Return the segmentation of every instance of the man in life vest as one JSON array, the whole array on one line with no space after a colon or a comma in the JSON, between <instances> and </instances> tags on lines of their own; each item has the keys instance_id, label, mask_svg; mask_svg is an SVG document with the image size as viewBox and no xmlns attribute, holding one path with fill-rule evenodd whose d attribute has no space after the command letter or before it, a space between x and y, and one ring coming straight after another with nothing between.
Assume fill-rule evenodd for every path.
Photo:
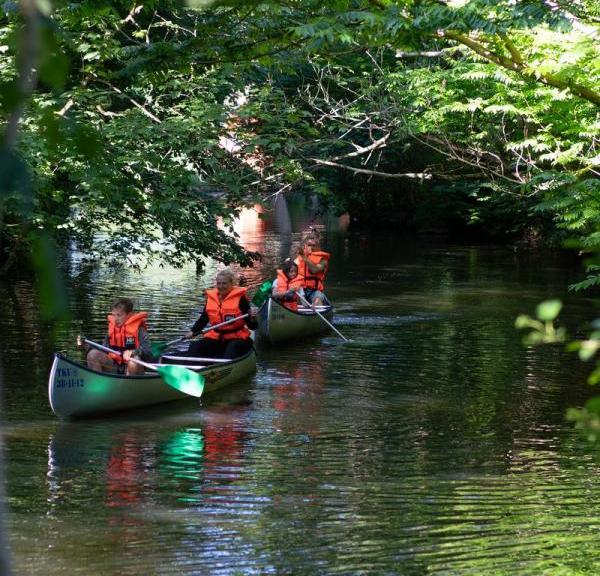
<instances>
[{"instance_id":1,"label":"man in life vest","mask_svg":"<svg viewBox=\"0 0 600 576\"><path fill-rule=\"evenodd\" d=\"M321 305L327 301L323 291L324 289L324 280L328 270L330 254L320 250L320 242L317 234L311 233L305 237L299 250L298 255L295 261L298 267L298 272L304 279L304 288L307 300L312 304L316 306Z\"/></svg>"},{"instance_id":2,"label":"man in life vest","mask_svg":"<svg viewBox=\"0 0 600 576\"><path fill-rule=\"evenodd\" d=\"M242 356L252 348L251 330L257 329L256 309L252 307L246 296L246 288L234 286L234 275L231 270L226 269L219 272L216 277L216 287L206 291L206 299L205 306L199 318L187 333L185 338L192 338L203 330L208 323L212 326L249 313L247 317L205 332L201 340L191 342L186 356L221 358L231 359Z\"/></svg>"},{"instance_id":3,"label":"man in life vest","mask_svg":"<svg viewBox=\"0 0 600 576\"><path fill-rule=\"evenodd\" d=\"M277 277L273 283L272 288L272 297L281 302L283 306L291 310L296 311L298 307L298 294L304 295L304 278L298 274L298 265L288 257L277 271Z\"/></svg>"},{"instance_id":4,"label":"man in life vest","mask_svg":"<svg viewBox=\"0 0 600 576\"><path fill-rule=\"evenodd\" d=\"M96 349L90 349L87 355L87 366L95 371L124 372L128 375L138 375L144 373L144 367L130 360L134 357L139 357L146 361L152 361L151 345L147 332L146 321L148 316L148 312L134 312L133 302L128 298L120 298L113 304L111 314L108 315L108 332L102 343L106 346L119 351L121 354L106 353Z\"/></svg>"}]
</instances>

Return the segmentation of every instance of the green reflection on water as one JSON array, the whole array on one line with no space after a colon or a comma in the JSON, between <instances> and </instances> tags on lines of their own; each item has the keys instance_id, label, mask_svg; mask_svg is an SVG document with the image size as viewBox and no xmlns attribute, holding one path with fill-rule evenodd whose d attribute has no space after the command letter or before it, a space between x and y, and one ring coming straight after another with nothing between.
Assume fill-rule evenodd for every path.
<instances>
[{"instance_id":1,"label":"green reflection on water","mask_svg":"<svg viewBox=\"0 0 600 576\"><path fill-rule=\"evenodd\" d=\"M188 429L174 433L162 446L159 470L167 471L176 478L197 478L202 468L202 460L204 449L204 440L200 429Z\"/></svg>"}]
</instances>

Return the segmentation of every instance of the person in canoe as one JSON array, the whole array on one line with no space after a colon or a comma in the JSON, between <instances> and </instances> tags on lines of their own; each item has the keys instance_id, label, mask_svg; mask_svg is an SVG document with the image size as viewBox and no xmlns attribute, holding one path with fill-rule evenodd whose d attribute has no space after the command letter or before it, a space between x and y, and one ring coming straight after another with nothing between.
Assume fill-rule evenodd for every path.
<instances>
[{"instance_id":1,"label":"person in canoe","mask_svg":"<svg viewBox=\"0 0 600 576\"><path fill-rule=\"evenodd\" d=\"M330 254L320 250L320 243L318 234L313 231L304 238L298 251L298 255L295 261L298 267L298 273L304 280L305 298L312 304L316 306L321 305L327 302L324 292L324 280L328 271Z\"/></svg>"},{"instance_id":2,"label":"person in canoe","mask_svg":"<svg viewBox=\"0 0 600 576\"><path fill-rule=\"evenodd\" d=\"M87 354L87 364L90 369L102 372L123 372L127 375L138 375L144 373L144 367L132 361L131 357L137 357L146 361L152 361L151 344L148 336L146 323L148 312L134 312L134 304L130 298L120 298L113 303L111 312L108 316L108 331L101 344L118 351L122 354L106 353L96 349L90 348ZM82 345L78 337L78 345Z\"/></svg>"},{"instance_id":3,"label":"person in canoe","mask_svg":"<svg viewBox=\"0 0 600 576\"><path fill-rule=\"evenodd\" d=\"M202 340L191 342L186 356L232 359L244 355L252 348L251 330L257 329L256 310L250 303L246 295L246 288L234 285L235 278L233 272L227 268L217 273L216 280L216 287L206 291L205 307L198 319L186 334L186 338L192 338L203 330L209 323L213 326L234 318L248 314L246 317L204 333Z\"/></svg>"},{"instance_id":4,"label":"person in canoe","mask_svg":"<svg viewBox=\"0 0 600 576\"><path fill-rule=\"evenodd\" d=\"M298 307L298 294L304 295L304 278L298 274L298 266L291 258L287 258L277 271L277 277L273 283L272 288L272 297L281 302L283 306L295 312Z\"/></svg>"}]
</instances>

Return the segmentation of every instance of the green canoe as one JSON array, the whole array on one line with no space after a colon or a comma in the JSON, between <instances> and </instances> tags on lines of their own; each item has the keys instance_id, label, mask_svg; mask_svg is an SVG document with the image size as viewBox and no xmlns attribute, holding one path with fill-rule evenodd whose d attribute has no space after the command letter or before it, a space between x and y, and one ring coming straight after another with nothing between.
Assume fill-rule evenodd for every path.
<instances>
[{"instance_id":1,"label":"green canoe","mask_svg":"<svg viewBox=\"0 0 600 576\"><path fill-rule=\"evenodd\" d=\"M297 312L288 309L276 300L269 298L258 311L258 337L272 344L276 344L290 340L295 340L326 332L330 330L326 323L310 308L300 307ZM331 323L333 316L333 309L331 305L317 307L318 311Z\"/></svg>"},{"instance_id":2,"label":"green canoe","mask_svg":"<svg viewBox=\"0 0 600 576\"><path fill-rule=\"evenodd\" d=\"M62 354L56 353L50 373L48 389L50 406L55 414L62 419L69 419L85 416L89 416L189 398L191 397L168 385L154 371L137 376L129 376L91 370L86 365L69 359ZM180 364L203 375L205 380L205 394L236 382L254 373L256 369L256 355L253 349L245 355L232 360L221 360L201 358L194 358L187 362L182 358L167 356L160 358L163 364Z\"/></svg>"}]
</instances>

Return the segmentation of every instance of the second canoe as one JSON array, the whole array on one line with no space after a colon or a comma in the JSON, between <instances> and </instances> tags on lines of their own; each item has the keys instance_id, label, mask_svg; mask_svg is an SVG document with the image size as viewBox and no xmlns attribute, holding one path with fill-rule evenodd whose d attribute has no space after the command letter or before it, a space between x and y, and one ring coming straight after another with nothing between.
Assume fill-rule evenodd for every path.
<instances>
[{"instance_id":1,"label":"second canoe","mask_svg":"<svg viewBox=\"0 0 600 576\"><path fill-rule=\"evenodd\" d=\"M284 341L304 338L308 336L324 333L330 330L329 326L310 308L299 307L298 311L293 311L285 307L276 300L269 298L258 311L258 337L274 345ZM331 323L333 317L333 309L331 305L317 307L319 312Z\"/></svg>"}]
</instances>

